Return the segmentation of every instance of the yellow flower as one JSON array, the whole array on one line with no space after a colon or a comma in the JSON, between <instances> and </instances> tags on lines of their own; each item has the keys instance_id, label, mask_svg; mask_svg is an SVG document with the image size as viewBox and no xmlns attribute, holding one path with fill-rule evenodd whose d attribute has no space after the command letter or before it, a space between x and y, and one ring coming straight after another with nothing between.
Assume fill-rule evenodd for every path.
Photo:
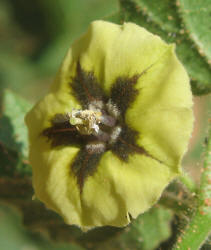
<instances>
[{"instance_id":1,"label":"yellow flower","mask_svg":"<svg viewBox=\"0 0 211 250\"><path fill-rule=\"evenodd\" d=\"M193 120L192 109L192 97L187 74L175 54L173 45L168 45L157 36L131 22L118 25L103 21L94 21L90 26L87 32L77 41L72 45L67 54L48 95L43 98L26 116L26 122L29 131L30 151L29 157L33 168L33 184L37 198L44 202L47 207L57 212L64 218L66 223L78 225L84 230L103 225L124 226L130 222L130 215L134 218L148 209L158 200L163 190L175 176L181 172L181 159L186 150L192 127Z\"/></svg>"}]
</instances>

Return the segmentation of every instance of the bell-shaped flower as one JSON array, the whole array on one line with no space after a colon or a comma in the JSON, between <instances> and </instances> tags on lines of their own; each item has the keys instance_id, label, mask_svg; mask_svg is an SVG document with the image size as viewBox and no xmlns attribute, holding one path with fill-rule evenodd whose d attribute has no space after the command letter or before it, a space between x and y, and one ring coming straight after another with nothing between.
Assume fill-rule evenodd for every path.
<instances>
[{"instance_id":1,"label":"bell-shaped flower","mask_svg":"<svg viewBox=\"0 0 211 250\"><path fill-rule=\"evenodd\" d=\"M161 38L132 23L126 23L119 25L103 21L94 21L90 26L87 32L71 46L65 58L50 91L26 116L26 122L29 131L30 151L29 158L33 168L33 184L36 197L45 203L46 207L52 209L61 215L67 224L75 224L86 230L93 227L106 225L119 226L126 226L130 221L130 217L135 218L156 203L165 187L181 172L181 160L187 148L188 141L192 130L193 117L192 112L192 97L188 77L184 68L175 55L175 46L166 44Z\"/></svg>"}]
</instances>

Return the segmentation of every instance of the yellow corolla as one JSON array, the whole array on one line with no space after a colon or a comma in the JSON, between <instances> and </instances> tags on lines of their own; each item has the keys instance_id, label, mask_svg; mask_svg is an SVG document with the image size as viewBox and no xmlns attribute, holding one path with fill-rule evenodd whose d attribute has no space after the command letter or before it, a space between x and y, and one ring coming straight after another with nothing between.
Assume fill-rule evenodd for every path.
<instances>
[{"instance_id":1,"label":"yellow corolla","mask_svg":"<svg viewBox=\"0 0 211 250\"><path fill-rule=\"evenodd\" d=\"M158 200L163 190L175 176L181 173L181 159L185 152L192 129L193 118L192 111L192 97L187 73L176 57L174 45L168 45L157 36L133 23L126 23L119 25L103 21L96 21L91 23L87 32L71 46L67 54L48 95L43 98L26 116L26 122L29 131L30 151L29 158L33 168L33 184L36 197L42 201L49 208L59 213L64 219L66 223L78 225L84 230L103 225L124 226L130 222L130 217L134 218L148 209Z\"/></svg>"}]
</instances>

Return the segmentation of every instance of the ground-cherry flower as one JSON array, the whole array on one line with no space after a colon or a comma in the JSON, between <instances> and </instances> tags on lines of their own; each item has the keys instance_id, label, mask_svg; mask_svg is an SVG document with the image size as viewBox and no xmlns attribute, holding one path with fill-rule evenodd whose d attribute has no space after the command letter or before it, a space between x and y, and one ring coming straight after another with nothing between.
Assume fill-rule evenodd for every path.
<instances>
[{"instance_id":1,"label":"ground-cherry flower","mask_svg":"<svg viewBox=\"0 0 211 250\"><path fill-rule=\"evenodd\" d=\"M126 226L130 221L130 217L134 218L148 209L158 200L163 190L175 176L181 173L181 160L186 150L192 127L193 120L192 111L192 98L188 76L175 54L175 46L166 44L162 39L133 23L126 23L119 25L103 21L96 21L91 23L87 32L71 46L49 92L26 116L26 122L29 131L30 151L29 158L33 168L33 183L36 197L42 201L49 208L57 212L64 218L66 223L78 225L85 230L93 227L106 225L119 226Z\"/></svg>"}]
</instances>

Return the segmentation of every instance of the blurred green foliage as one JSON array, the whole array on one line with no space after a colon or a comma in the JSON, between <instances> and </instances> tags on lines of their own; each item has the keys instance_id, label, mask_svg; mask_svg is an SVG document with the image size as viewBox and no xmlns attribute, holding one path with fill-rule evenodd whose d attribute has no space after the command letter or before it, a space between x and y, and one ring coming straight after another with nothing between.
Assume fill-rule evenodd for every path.
<instances>
[{"instance_id":1,"label":"blurred green foliage","mask_svg":"<svg viewBox=\"0 0 211 250\"><path fill-rule=\"evenodd\" d=\"M32 3L25 0L2 0L0 3L0 38L1 36L0 51L1 55L0 60L0 88L8 87L23 95L30 100L37 100L47 90L46 81L48 84L50 78L54 76L67 50L70 46L73 40L77 38L81 33L85 31L89 24L93 20L100 19L104 16L109 15L118 8L117 1L111 0L62 0L58 1L44 0L46 1L36 0Z\"/></svg>"},{"instance_id":2,"label":"blurred green foliage","mask_svg":"<svg viewBox=\"0 0 211 250\"><path fill-rule=\"evenodd\" d=\"M87 233L82 233L78 228L65 225L62 220L54 213L45 209L38 201L32 199L33 192L31 185L31 168L27 160L27 134L23 119L25 114L32 104L44 95L53 79L66 52L73 41L84 32L92 20L102 19L120 23L124 21L132 21L161 36L165 41L176 43L178 56L184 64L191 78L192 90L196 96L211 93L211 73L210 69L211 51L211 34L209 17L211 13L211 4L209 0L201 1L181 0L163 0L159 2L155 0L61 0L36 0L32 2L25 0L1 0L0 5L0 95L1 99L0 136L0 199L22 211L23 217L4 204L0 208L0 250L43 250L90 249L97 250L134 249L152 250L161 246L161 249L171 249L181 228L184 228L188 221L189 212L183 210L186 205L185 201L190 201L190 206L194 204L192 196L181 183L175 182L171 184L158 205L132 222L127 228L117 228L107 227L93 230ZM200 134L189 156L189 162L198 162L203 149L204 131L207 127L202 123ZM57 241L67 241L67 245L54 243L42 237L46 236ZM21 218L25 225L36 234L26 230L21 224ZM204 110L202 121L206 120L208 116ZM209 108L205 100L204 107ZM192 165L190 171L195 171Z\"/></svg>"},{"instance_id":3,"label":"blurred green foliage","mask_svg":"<svg viewBox=\"0 0 211 250\"><path fill-rule=\"evenodd\" d=\"M82 248L76 245L72 244L51 243L47 241L42 237L38 234L32 233L23 228L20 216L15 210L1 203L0 212L0 249L3 250L71 250L82 250Z\"/></svg>"}]
</instances>

